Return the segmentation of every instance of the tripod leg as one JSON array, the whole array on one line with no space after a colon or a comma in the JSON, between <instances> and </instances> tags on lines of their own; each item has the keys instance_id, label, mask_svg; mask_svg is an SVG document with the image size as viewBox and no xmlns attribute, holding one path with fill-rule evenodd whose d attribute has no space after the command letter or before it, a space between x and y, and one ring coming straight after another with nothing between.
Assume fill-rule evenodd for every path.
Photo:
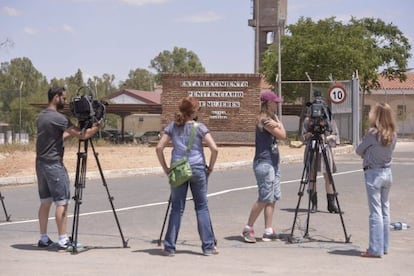
<instances>
[{"instance_id":1,"label":"tripod leg","mask_svg":"<svg viewBox=\"0 0 414 276\"><path fill-rule=\"evenodd\" d=\"M315 199L316 193L316 180L318 168L317 164L318 160L318 150L319 140L313 138L310 142L311 151L309 161L309 167L308 184L312 184L312 187L308 186L309 190L309 194L308 209L307 214L306 227L304 235L305 239L309 237L309 231L310 213L313 212L315 205L317 204Z\"/></svg>"},{"instance_id":2,"label":"tripod leg","mask_svg":"<svg viewBox=\"0 0 414 276\"><path fill-rule=\"evenodd\" d=\"M78 230L79 224L80 206L82 202L83 190L85 186L86 176L87 152L87 141L79 140L77 158L77 163L75 179L75 190L73 198L75 202L73 221L72 230L71 243L72 241L72 252L73 254L77 253L78 241ZM82 142L84 147L84 152L81 151Z\"/></svg>"},{"instance_id":3,"label":"tripod leg","mask_svg":"<svg viewBox=\"0 0 414 276\"><path fill-rule=\"evenodd\" d=\"M129 242L124 238L124 237L119 221L113 202L114 198L111 195L103 173L101 165L98 157L98 153L95 150L93 143L91 139L88 139L90 142L93 152L95 158L100 174L102 181L102 183L106 190L111 207L119 230L123 245L124 248L128 247L127 243Z\"/></svg>"},{"instance_id":4,"label":"tripod leg","mask_svg":"<svg viewBox=\"0 0 414 276\"><path fill-rule=\"evenodd\" d=\"M298 195L299 196L295 211L294 219L293 224L291 230L290 238L293 239L293 236L297 218L298 214L299 207L301 202L301 199L304 194L305 189L306 185L309 185L310 179L310 174L312 162L314 154L314 150L311 141L308 141L308 143L306 149L305 157L304 162L304 167L302 173L302 175L299 188ZM309 217L310 204L310 200L308 203L308 215Z\"/></svg>"},{"instance_id":5,"label":"tripod leg","mask_svg":"<svg viewBox=\"0 0 414 276\"><path fill-rule=\"evenodd\" d=\"M75 194L73 198L75 201L74 213L72 229L71 241L72 245L72 253L77 253L78 243L78 232L79 224L80 206L82 202L82 187L80 186L76 186L75 189Z\"/></svg>"},{"instance_id":6,"label":"tripod leg","mask_svg":"<svg viewBox=\"0 0 414 276\"><path fill-rule=\"evenodd\" d=\"M345 225L340 206L339 201L337 197L337 194L333 177L326 151L326 148L322 145L321 144L322 150L322 154L326 170L329 180L332 185L333 191L334 191L334 195L339 212L338 212L340 216L341 222L343 229L345 237L345 241L346 243L350 242L350 236L348 236Z\"/></svg>"},{"instance_id":7,"label":"tripod leg","mask_svg":"<svg viewBox=\"0 0 414 276\"><path fill-rule=\"evenodd\" d=\"M6 221L10 221L10 219L11 215L8 215L5 205L4 201L4 197L1 193L0 191L0 198L4 212L5 213Z\"/></svg>"},{"instance_id":8,"label":"tripod leg","mask_svg":"<svg viewBox=\"0 0 414 276\"><path fill-rule=\"evenodd\" d=\"M168 215L171 204L171 194L168 201L168 203L167 208L164 219L160 235L158 241L158 246L161 246L162 238Z\"/></svg>"},{"instance_id":9,"label":"tripod leg","mask_svg":"<svg viewBox=\"0 0 414 276\"><path fill-rule=\"evenodd\" d=\"M295 210L294 220L291 228L291 232L290 237L293 238L294 232L295 227L298 214L298 212L302 196L303 196L305 188L307 182L306 177L305 175L307 174L306 171L306 165L303 170L299 188L298 195L299 196L297 204Z\"/></svg>"}]
</instances>

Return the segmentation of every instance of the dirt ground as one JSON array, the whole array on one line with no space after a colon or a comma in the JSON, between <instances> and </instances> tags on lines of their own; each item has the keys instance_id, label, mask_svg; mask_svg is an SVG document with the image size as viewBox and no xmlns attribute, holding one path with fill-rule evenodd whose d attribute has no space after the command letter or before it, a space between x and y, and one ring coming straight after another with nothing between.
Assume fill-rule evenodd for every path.
<instances>
[{"instance_id":1,"label":"dirt ground","mask_svg":"<svg viewBox=\"0 0 414 276\"><path fill-rule=\"evenodd\" d=\"M138 168L159 167L159 163L156 157L154 146L131 144L133 145L93 145L103 170L130 169ZM0 147L0 177L14 177L31 176L35 174L35 154L34 149L24 150L1 151ZM221 163L241 161L252 161L254 154L254 146L243 146L241 147L219 147L219 153L217 163ZM64 160L65 165L69 173L75 172L77 159L78 145L74 145L66 146ZM92 147L88 146L88 155L87 168L92 171L97 170L97 163L94 157ZM282 156L285 155L294 154L302 152L304 148L293 148L286 146L280 146L280 152ZM165 150L165 154L167 161L170 156L171 148L167 147ZM209 158L209 149L205 148L206 158Z\"/></svg>"}]
</instances>

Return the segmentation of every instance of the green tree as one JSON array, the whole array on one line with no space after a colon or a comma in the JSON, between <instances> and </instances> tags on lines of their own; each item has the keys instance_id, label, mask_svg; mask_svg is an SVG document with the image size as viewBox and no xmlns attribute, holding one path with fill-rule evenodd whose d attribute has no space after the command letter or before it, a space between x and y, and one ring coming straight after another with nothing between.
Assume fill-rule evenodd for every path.
<instances>
[{"instance_id":1,"label":"green tree","mask_svg":"<svg viewBox=\"0 0 414 276\"><path fill-rule=\"evenodd\" d=\"M205 73L205 69L202 64L198 57L195 53L184 48L174 47L172 52L165 50L157 55L158 56L151 60L150 67L157 71L155 78L156 83L160 83L162 73Z\"/></svg>"},{"instance_id":2,"label":"green tree","mask_svg":"<svg viewBox=\"0 0 414 276\"><path fill-rule=\"evenodd\" d=\"M10 106L11 102L18 94L18 87L17 89L15 78L8 73L8 69L9 63L2 63L0 74L0 121L8 122L10 114L11 107Z\"/></svg>"},{"instance_id":3,"label":"green tree","mask_svg":"<svg viewBox=\"0 0 414 276\"><path fill-rule=\"evenodd\" d=\"M150 72L148 70L144 69L137 68L137 69L129 71L128 77L123 84L126 88L128 88L140 90L153 91L154 89L154 75Z\"/></svg>"},{"instance_id":4,"label":"green tree","mask_svg":"<svg viewBox=\"0 0 414 276\"><path fill-rule=\"evenodd\" d=\"M380 19L366 18L357 20L354 17L351 21L353 25L364 28L366 31L365 38L371 42L368 56L370 62L369 64L378 70L367 70L362 72L362 83L364 92L368 92L374 87L378 87L377 79L378 75L377 72L390 79L398 79L401 81L405 81L407 77L406 74L407 70L408 60L411 56L410 52L411 46L407 37L400 31L398 27L392 24L387 24Z\"/></svg>"},{"instance_id":5,"label":"green tree","mask_svg":"<svg viewBox=\"0 0 414 276\"><path fill-rule=\"evenodd\" d=\"M62 79L52 78L50 82L50 87L55 87L59 86L60 87L65 86L65 79Z\"/></svg>"},{"instance_id":6,"label":"green tree","mask_svg":"<svg viewBox=\"0 0 414 276\"><path fill-rule=\"evenodd\" d=\"M33 99L37 99L47 91L48 84L46 79L32 64L29 58L17 58L12 60L9 62L3 62L0 71L0 98L2 115L1 119L12 125L15 132L20 130L29 132L29 134L33 134L34 126L37 114L35 109L30 105ZM44 98L47 101L46 95Z\"/></svg>"},{"instance_id":7,"label":"green tree","mask_svg":"<svg viewBox=\"0 0 414 276\"><path fill-rule=\"evenodd\" d=\"M102 75L101 83L98 83L98 87L100 87L99 91L102 91L102 95L106 96L112 93L118 89L114 83L115 79L115 75L106 73Z\"/></svg>"},{"instance_id":8,"label":"green tree","mask_svg":"<svg viewBox=\"0 0 414 276\"><path fill-rule=\"evenodd\" d=\"M81 95L85 93L85 90L82 88L86 86L86 85L83 78L83 74L81 70L79 68L75 74L75 75L67 77L64 82L65 86L67 90L67 96L69 100L76 96L79 91Z\"/></svg>"},{"instance_id":9,"label":"green tree","mask_svg":"<svg viewBox=\"0 0 414 276\"><path fill-rule=\"evenodd\" d=\"M407 65L407 61L411 56L409 52L411 47L407 39L397 27L392 24L387 24L379 19L351 19L349 24L344 24L333 17L315 22L308 18L300 18L297 23L287 26L288 34L281 38L282 80L307 80L306 73L314 80L328 80L328 76L332 76L333 80L349 79L354 72L358 71L362 88L366 91L376 85L378 72L388 77L406 79L405 73ZM270 84L275 82L277 71L278 56L277 49L271 48L263 55L263 65L261 70ZM284 85L284 95L287 101L293 101L304 94L300 87L291 87L287 89Z\"/></svg>"},{"instance_id":10,"label":"green tree","mask_svg":"<svg viewBox=\"0 0 414 276\"><path fill-rule=\"evenodd\" d=\"M115 79L115 76L110 74L103 74L101 78L96 76L95 76L91 79L90 77L87 82L87 86L91 88L94 92L94 97L100 99L114 92L117 88L113 83Z\"/></svg>"}]
</instances>

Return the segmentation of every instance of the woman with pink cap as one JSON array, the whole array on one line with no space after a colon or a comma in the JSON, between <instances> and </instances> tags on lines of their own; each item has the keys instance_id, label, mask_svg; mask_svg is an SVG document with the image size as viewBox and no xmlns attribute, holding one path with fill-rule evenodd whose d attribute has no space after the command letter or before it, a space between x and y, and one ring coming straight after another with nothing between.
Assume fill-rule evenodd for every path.
<instances>
[{"instance_id":1,"label":"woman with pink cap","mask_svg":"<svg viewBox=\"0 0 414 276\"><path fill-rule=\"evenodd\" d=\"M243 230L242 235L245 241L253 244L256 240L253 227L256 220L262 211L264 212L265 229L262 238L263 241L270 241L279 238L272 226L273 215L276 201L281 198L280 182L279 155L277 140L286 139L286 131L282 123L275 114L277 108L277 104L284 100L271 91L267 91L262 93L260 97L261 103L261 108L256 120L255 141L255 154L253 163L253 167L258 187L258 199L253 205L246 225Z\"/></svg>"}]
</instances>

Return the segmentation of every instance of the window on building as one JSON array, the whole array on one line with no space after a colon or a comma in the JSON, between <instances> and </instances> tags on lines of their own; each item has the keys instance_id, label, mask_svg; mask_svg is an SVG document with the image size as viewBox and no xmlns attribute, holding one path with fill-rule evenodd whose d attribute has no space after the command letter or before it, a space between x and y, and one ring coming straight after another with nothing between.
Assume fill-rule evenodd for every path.
<instances>
[{"instance_id":1,"label":"window on building","mask_svg":"<svg viewBox=\"0 0 414 276\"><path fill-rule=\"evenodd\" d=\"M274 32L270 32L272 31L266 33L266 43L267 45L271 45L274 41Z\"/></svg>"}]
</instances>

